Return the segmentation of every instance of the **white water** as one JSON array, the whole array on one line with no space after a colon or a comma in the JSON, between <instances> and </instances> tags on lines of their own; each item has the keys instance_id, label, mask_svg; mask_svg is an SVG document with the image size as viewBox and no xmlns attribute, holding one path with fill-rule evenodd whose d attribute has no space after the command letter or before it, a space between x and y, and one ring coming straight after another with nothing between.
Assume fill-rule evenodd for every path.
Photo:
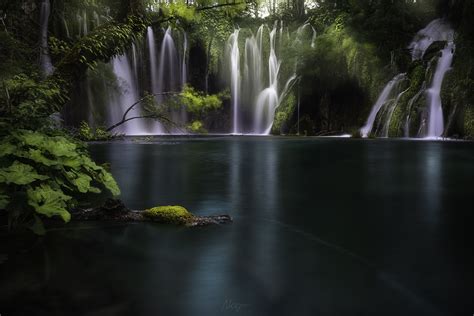
<instances>
[{"instance_id":1,"label":"white water","mask_svg":"<svg viewBox=\"0 0 474 316\"><path fill-rule=\"evenodd\" d=\"M453 58L455 46L453 42L449 42L442 51L442 56L439 58L437 66L433 79L431 87L428 89L429 115L427 137L432 138L441 137L444 131L444 123L442 105L441 96L440 96L443 80L447 71L450 69Z\"/></svg>"},{"instance_id":2,"label":"white water","mask_svg":"<svg viewBox=\"0 0 474 316\"><path fill-rule=\"evenodd\" d=\"M239 107L240 81L240 53L238 43L239 29L235 29L233 33L229 38L228 43L228 49L230 56L230 72L231 94L231 98L233 118L232 133L237 135L240 131L239 124L239 116L238 118L239 111L238 107Z\"/></svg>"},{"instance_id":3,"label":"white water","mask_svg":"<svg viewBox=\"0 0 474 316\"><path fill-rule=\"evenodd\" d=\"M412 51L412 60L422 59L426 51L430 46L430 45L436 41L443 41L452 42L454 38L454 31L445 20L441 19L436 19L431 22L423 29L418 32L411 43L408 48Z\"/></svg>"},{"instance_id":4,"label":"white water","mask_svg":"<svg viewBox=\"0 0 474 316\"><path fill-rule=\"evenodd\" d=\"M397 86L399 82L405 79L406 74L402 73L404 74L399 74L394 77L384 88L382 92L379 96L376 102L373 106L370 113L366 123L360 130L362 137L367 137L371 133L373 126L375 120L378 113L384 104L386 104L390 97L392 97L392 93L393 89Z\"/></svg>"},{"instance_id":5,"label":"white water","mask_svg":"<svg viewBox=\"0 0 474 316\"><path fill-rule=\"evenodd\" d=\"M108 108L109 112L109 118L112 119L111 124L119 122L127 109L139 99L139 96L136 77L134 79L134 73L126 54L115 58L112 60L113 70L115 75L120 89L117 97L112 98L112 102L117 104L109 104ZM134 119L125 123L117 129L117 131L125 134L132 135L143 134L147 132L146 127L142 119ZM127 115L128 118L136 117L141 115L141 111L139 106L135 106Z\"/></svg>"},{"instance_id":6,"label":"white water","mask_svg":"<svg viewBox=\"0 0 474 316\"><path fill-rule=\"evenodd\" d=\"M425 82L420 91L408 102L406 119L404 126L404 133L407 138L409 136L410 116L414 102L420 98L425 91L427 92L427 106L428 116L426 119L422 118L419 128L419 136L425 129L425 123L427 126L426 133L423 134L428 138L436 138L442 136L444 129L444 124L441 97L440 96L443 80L447 71L450 69L454 53L455 46L453 42L454 36L454 32L447 22L442 19L436 19L430 23L416 34L408 48L411 50L413 60L418 60L423 58L427 49L436 41L446 41L447 43L444 49L441 50L441 54L429 89L425 90ZM392 91L405 76L405 74L398 74L386 85L373 106L366 123L360 130L363 137L367 137L372 131L373 125L378 113L385 104L391 104L387 106L382 129L383 136L387 137L391 118L400 98L406 91L400 93L396 99L390 98L393 94Z\"/></svg>"},{"instance_id":7,"label":"white water","mask_svg":"<svg viewBox=\"0 0 474 316\"><path fill-rule=\"evenodd\" d=\"M104 84L104 89L91 89L91 81L86 79L85 86L85 96L89 106L88 120L91 126L101 125L105 122L94 121L100 117L101 109L105 110L103 119L108 126L119 122L127 109L144 95L145 91L155 94L172 91L179 91L187 81L187 56L188 44L186 34L182 36L183 41L179 51L173 39L173 32L170 28L164 32L162 41L159 46L160 50L157 50L157 40L151 27L148 27L146 38L137 40L127 52L114 58L100 69L106 69L96 74ZM182 129L177 129L166 130L162 124L155 120L139 118L130 120L112 131L132 135L161 134L169 133L182 133ZM182 109L169 111L170 118L179 125L186 125L186 112ZM143 115L141 104L137 104L132 111L127 114L127 118ZM106 104L98 103L105 98L93 94L102 92L107 100ZM164 96L156 96L158 104L163 101ZM109 71L113 72L114 78L109 75Z\"/></svg>"},{"instance_id":8,"label":"white water","mask_svg":"<svg viewBox=\"0 0 474 316\"><path fill-rule=\"evenodd\" d=\"M152 28L148 26L147 31L147 41L149 53L150 66L151 84L151 91L153 94L157 93L157 89L156 91L158 81L157 70L158 70L156 56L156 47L154 33Z\"/></svg>"},{"instance_id":9,"label":"white water","mask_svg":"<svg viewBox=\"0 0 474 316\"><path fill-rule=\"evenodd\" d=\"M265 25L261 25L255 35L252 34L245 39L244 53L242 64L239 44L239 29L234 30L228 40L226 55L228 59L230 89L231 89L232 123L232 134L253 134L266 135L270 133L273 123L276 110L292 85L296 77L291 75L281 90L279 86L281 61L278 57L276 48L277 36L279 36L279 48L282 44L284 36L284 26L275 22L272 31ZM263 42L266 31L270 42L268 57L265 56ZM264 75L264 63L267 63L267 76Z\"/></svg>"},{"instance_id":10,"label":"white water","mask_svg":"<svg viewBox=\"0 0 474 316\"><path fill-rule=\"evenodd\" d=\"M51 61L49 53L48 40L48 27L50 12L51 9L49 0L44 0L41 2L40 15L40 63L41 69L43 76L49 76L53 71L53 67Z\"/></svg>"}]
</instances>

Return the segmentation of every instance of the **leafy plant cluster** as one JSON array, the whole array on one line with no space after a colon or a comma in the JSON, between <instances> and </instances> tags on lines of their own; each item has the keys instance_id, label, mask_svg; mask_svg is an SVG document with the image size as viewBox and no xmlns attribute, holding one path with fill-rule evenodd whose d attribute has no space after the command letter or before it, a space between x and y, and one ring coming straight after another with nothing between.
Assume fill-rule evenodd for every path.
<instances>
[{"instance_id":1,"label":"leafy plant cluster","mask_svg":"<svg viewBox=\"0 0 474 316\"><path fill-rule=\"evenodd\" d=\"M18 129L3 138L0 147L0 208L8 211L10 226L25 223L38 234L44 232L41 217L60 217L64 222L68 222L71 216L67 209L85 201L89 193L99 194L104 189L115 196L121 194L117 184L109 172L91 160L84 146L77 143L65 136L56 136L28 130Z\"/></svg>"},{"instance_id":2,"label":"leafy plant cluster","mask_svg":"<svg viewBox=\"0 0 474 316\"><path fill-rule=\"evenodd\" d=\"M18 128L24 128L35 129L44 125L45 121L53 113L61 110L61 106L68 100L68 97L63 89L61 80L47 80L41 81L38 75L32 75L21 74L13 76L11 79L3 81L2 93L0 95L0 122L3 124L11 124Z\"/></svg>"},{"instance_id":3,"label":"leafy plant cluster","mask_svg":"<svg viewBox=\"0 0 474 316\"><path fill-rule=\"evenodd\" d=\"M76 134L77 138L78 138L83 141L105 141L109 140L113 138L113 136L111 133L107 132L105 128L100 127L92 128L87 122L83 121L80 124Z\"/></svg>"}]
</instances>

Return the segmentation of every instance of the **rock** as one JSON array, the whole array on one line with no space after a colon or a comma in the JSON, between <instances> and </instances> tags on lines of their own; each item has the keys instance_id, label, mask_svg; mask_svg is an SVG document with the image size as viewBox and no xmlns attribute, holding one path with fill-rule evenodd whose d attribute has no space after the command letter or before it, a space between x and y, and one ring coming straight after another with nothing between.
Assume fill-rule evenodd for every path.
<instances>
[{"instance_id":1,"label":"rock","mask_svg":"<svg viewBox=\"0 0 474 316\"><path fill-rule=\"evenodd\" d=\"M191 221L195 217L188 210L181 206L157 206L159 207L154 207L150 209L143 211L143 216L153 221L163 223L182 224L186 224Z\"/></svg>"},{"instance_id":2,"label":"rock","mask_svg":"<svg viewBox=\"0 0 474 316\"><path fill-rule=\"evenodd\" d=\"M200 216L195 216L182 206L159 206L144 210L131 210L125 206L121 200L109 199L101 206L96 208L86 208L88 209L77 208L71 211L72 220L86 221L90 220L95 221L102 221L139 222L155 222L169 224L182 225L188 227L198 227L231 223L233 219L228 215Z\"/></svg>"},{"instance_id":3,"label":"rock","mask_svg":"<svg viewBox=\"0 0 474 316\"><path fill-rule=\"evenodd\" d=\"M121 200L115 199L107 199L101 207L84 209L78 208L71 211L71 215L74 220L105 220L128 221L143 221L143 217L141 212L133 211L129 209L125 206Z\"/></svg>"},{"instance_id":4,"label":"rock","mask_svg":"<svg viewBox=\"0 0 474 316\"><path fill-rule=\"evenodd\" d=\"M186 223L186 226L191 227L196 227L212 225L227 224L233 222L232 218L228 215L217 215L213 216L204 216L200 217L198 216L194 216L194 217L190 222Z\"/></svg>"}]
</instances>

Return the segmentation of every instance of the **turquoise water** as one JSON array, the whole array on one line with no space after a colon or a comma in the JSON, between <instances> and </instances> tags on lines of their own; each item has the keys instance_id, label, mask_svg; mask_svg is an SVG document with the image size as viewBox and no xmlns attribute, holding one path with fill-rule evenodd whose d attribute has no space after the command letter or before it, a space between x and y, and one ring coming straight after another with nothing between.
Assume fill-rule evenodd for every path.
<instances>
[{"instance_id":1,"label":"turquoise water","mask_svg":"<svg viewBox=\"0 0 474 316\"><path fill-rule=\"evenodd\" d=\"M234 224L194 229L178 228L155 224L71 223L66 228L51 230L45 238L28 243L18 236L10 238L1 251L5 258L0 265L0 313L7 315L26 313L37 315L131 315L402 315L471 315L474 311L473 227L474 221L474 144L467 142L432 142L397 140L362 140L327 138L217 137L201 138L163 137L146 143L132 140L89 145L94 157L99 161L111 163L113 173L122 188L122 199L131 208L141 209L156 205L180 204L199 215L228 213L234 217Z\"/></svg>"}]
</instances>

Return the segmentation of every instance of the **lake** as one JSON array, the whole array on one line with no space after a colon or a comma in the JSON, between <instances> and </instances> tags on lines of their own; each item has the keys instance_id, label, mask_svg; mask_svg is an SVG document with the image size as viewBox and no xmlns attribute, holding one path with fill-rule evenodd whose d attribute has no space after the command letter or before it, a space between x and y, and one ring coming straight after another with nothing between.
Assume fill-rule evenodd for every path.
<instances>
[{"instance_id":1,"label":"lake","mask_svg":"<svg viewBox=\"0 0 474 316\"><path fill-rule=\"evenodd\" d=\"M230 214L234 220L233 224L200 228L183 228L157 224L71 223L62 228L52 229L45 237L28 244L22 236L7 237L3 231L1 239L10 238L9 245L0 251L0 314L63 315L401 315L472 315L474 311L474 212L474 143L400 140L366 140L335 138L252 137L223 136L219 137L160 137L91 144L92 157L101 162L110 162L112 171L122 190L121 198L129 208L142 209L158 205L182 205L197 215Z\"/></svg>"}]
</instances>

